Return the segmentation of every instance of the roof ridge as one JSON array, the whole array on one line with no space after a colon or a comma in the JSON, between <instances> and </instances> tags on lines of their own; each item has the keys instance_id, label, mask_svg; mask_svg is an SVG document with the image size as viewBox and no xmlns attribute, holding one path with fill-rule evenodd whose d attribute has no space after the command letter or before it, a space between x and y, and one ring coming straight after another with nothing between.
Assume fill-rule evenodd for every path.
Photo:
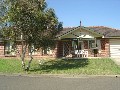
<instances>
[{"instance_id":1,"label":"roof ridge","mask_svg":"<svg viewBox=\"0 0 120 90\"><path fill-rule=\"evenodd\" d=\"M76 28L74 27L62 27L65 28Z\"/></svg>"},{"instance_id":2,"label":"roof ridge","mask_svg":"<svg viewBox=\"0 0 120 90\"><path fill-rule=\"evenodd\" d=\"M88 28L93 28L91 27L95 28L93 27L100 28L108 28L116 30L120 30L120 29L110 27L106 26L88 26Z\"/></svg>"}]
</instances>

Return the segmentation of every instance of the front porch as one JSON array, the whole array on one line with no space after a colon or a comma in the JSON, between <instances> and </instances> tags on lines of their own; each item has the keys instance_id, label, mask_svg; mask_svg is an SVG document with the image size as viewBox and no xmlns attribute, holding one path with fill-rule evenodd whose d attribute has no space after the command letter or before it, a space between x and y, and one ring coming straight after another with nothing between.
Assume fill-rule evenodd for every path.
<instances>
[{"instance_id":1,"label":"front porch","mask_svg":"<svg viewBox=\"0 0 120 90\"><path fill-rule=\"evenodd\" d=\"M60 57L67 57L76 58L80 58L95 57L99 57L100 55L100 40L92 39L63 39L65 40L61 40L62 44L62 56Z\"/></svg>"}]
</instances>

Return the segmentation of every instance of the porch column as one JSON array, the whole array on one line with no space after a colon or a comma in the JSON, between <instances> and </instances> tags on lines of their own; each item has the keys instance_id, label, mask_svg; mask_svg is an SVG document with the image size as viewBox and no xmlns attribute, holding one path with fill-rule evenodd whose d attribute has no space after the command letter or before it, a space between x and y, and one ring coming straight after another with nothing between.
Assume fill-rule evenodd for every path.
<instances>
[{"instance_id":1,"label":"porch column","mask_svg":"<svg viewBox=\"0 0 120 90\"><path fill-rule=\"evenodd\" d=\"M95 49L97 46L97 41L95 37Z\"/></svg>"},{"instance_id":2,"label":"porch column","mask_svg":"<svg viewBox=\"0 0 120 90\"><path fill-rule=\"evenodd\" d=\"M64 50L64 48L65 46L63 41L63 57L65 55Z\"/></svg>"},{"instance_id":3,"label":"porch column","mask_svg":"<svg viewBox=\"0 0 120 90\"><path fill-rule=\"evenodd\" d=\"M98 47L97 49L98 44L97 46L97 41L95 37L95 46L94 53L94 57L97 57L98 51Z\"/></svg>"},{"instance_id":4,"label":"porch column","mask_svg":"<svg viewBox=\"0 0 120 90\"><path fill-rule=\"evenodd\" d=\"M78 40L77 48L79 51L79 37Z\"/></svg>"}]
</instances>

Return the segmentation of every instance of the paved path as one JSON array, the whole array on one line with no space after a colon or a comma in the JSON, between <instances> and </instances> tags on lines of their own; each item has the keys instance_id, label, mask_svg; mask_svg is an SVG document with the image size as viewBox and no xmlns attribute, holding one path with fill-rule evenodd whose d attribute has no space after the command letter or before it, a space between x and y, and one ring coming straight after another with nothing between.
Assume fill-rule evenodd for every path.
<instances>
[{"instance_id":1,"label":"paved path","mask_svg":"<svg viewBox=\"0 0 120 90\"><path fill-rule=\"evenodd\" d=\"M74 77L76 78L70 77L56 77L42 76L36 77L20 76L6 76L0 75L0 90L120 90L120 77L111 76L105 77Z\"/></svg>"},{"instance_id":2,"label":"paved path","mask_svg":"<svg viewBox=\"0 0 120 90\"><path fill-rule=\"evenodd\" d=\"M118 57L114 58L110 58L118 65L120 65L120 58L116 58Z\"/></svg>"}]
</instances>

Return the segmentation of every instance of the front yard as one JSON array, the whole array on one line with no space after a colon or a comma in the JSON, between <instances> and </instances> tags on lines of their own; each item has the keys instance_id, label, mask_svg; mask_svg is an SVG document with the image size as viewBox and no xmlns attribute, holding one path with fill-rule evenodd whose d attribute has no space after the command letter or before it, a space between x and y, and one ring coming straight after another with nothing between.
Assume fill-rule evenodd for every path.
<instances>
[{"instance_id":1,"label":"front yard","mask_svg":"<svg viewBox=\"0 0 120 90\"><path fill-rule=\"evenodd\" d=\"M60 59L50 60L46 59L48 60L33 60L31 66L30 71L27 72L22 70L21 66L21 62L20 60L10 59L0 59L0 73L13 73L30 74L67 74L84 75L120 75L120 67L115 64L111 59L107 58L101 58L99 59L78 59L64 60Z\"/></svg>"}]
</instances>

